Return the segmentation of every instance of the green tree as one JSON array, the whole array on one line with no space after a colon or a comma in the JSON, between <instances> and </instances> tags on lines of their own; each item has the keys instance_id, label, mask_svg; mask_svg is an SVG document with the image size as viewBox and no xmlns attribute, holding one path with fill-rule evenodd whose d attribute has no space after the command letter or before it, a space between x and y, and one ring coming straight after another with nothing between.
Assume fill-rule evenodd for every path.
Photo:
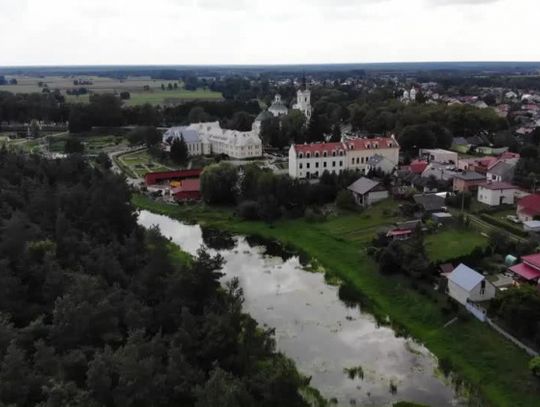
<instances>
[{"instance_id":1,"label":"green tree","mask_svg":"<svg viewBox=\"0 0 540 407\"><path fill-rule=\"evenodd\" d=\"M172 142L170 150L170 157L173 162L177 164L186 164L189 158L188 148L186 143L184 140L183 136L181 136L180 139L177 138Z\"/></svg>"},{"instance_id":2,"label":"green tree","mask_svg":"<svg viewBox=\"0 0 540 407\"><path fill-rule=\"evenodd\" d=\"M237 168L228 163L224 163L216 164L206 167L201 176L201 190L204 201L210 204L233 204L236 199L236 193L238 178L238 172Z\"/></svg>"},{"instance_id":3,"label":"green tree","mask_svg":"<svg viewBox=\"0 0 540 407\"><path fill-rule=\"evenodd\" d=\"M72 136L67 139L64 146L64 153L67 154L80 154L84 153L84 146L80 140L76 137Z\"/></svg>"}]
</instances>

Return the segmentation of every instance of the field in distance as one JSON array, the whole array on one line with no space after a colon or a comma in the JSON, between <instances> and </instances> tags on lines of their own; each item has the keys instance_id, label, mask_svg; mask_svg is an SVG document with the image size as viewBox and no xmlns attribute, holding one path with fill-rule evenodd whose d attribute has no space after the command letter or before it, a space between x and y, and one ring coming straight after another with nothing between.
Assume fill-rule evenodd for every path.
<instances>
[{"instance_id":1,"label":"field in distance","mask_svg":"<svg viewBox=\"0 0 540 407\"><path fill-rule=\"evenodd\" d=\"M17 79L17 85L0 85L0 91L6 91L14 93L41 93L45 85L52 91L57 89L71 102L87 103L89 99L89 94L79 96L66 94L70 90L77 89L82 87L86 88L92 93L118 93L126 91L130 93L130 98L124 102L129 105L139 105L147 103L158 105L168 104L172 105L191 100L218 100L222 99L221 93L201 88L193 91L184 89L181 81L177 81L153 79L146 76L129 77L122 79L92 76L31 76L7 75L6 80ZM167 90L169 83L173 89ZM76 85L74 81L83 81ZM173 87L176 82L177 89ZM164 84L165 90L161 89Z\"/></svg>"}]
</instances>

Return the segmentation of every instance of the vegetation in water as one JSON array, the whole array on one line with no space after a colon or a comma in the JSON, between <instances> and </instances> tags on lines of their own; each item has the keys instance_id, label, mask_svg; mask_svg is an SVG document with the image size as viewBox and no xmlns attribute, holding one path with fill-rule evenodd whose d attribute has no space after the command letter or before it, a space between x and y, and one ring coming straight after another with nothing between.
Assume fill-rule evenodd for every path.
<instances>
[{"instance_id":1,"label":"vegetation in water","mask_svg":"<svg viewBox=\"0 0 540 407\"><path fill-rule=\"evenodd\" d=\"M364 371L361 365L352 367L348 368L344 368L344 373L346 373L349 378L349 379L353 380L358 377L359 379L363 380L364 378Z\"/></svg>"}]
</instances>

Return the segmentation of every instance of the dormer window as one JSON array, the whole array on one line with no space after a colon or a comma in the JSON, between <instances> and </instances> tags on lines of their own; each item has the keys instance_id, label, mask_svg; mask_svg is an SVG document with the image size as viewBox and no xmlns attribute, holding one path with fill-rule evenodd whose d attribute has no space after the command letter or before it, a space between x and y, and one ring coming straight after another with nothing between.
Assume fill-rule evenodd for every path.
<instances>
[{"instance_id":1,"label":"dormer window","mask_svg":"<svg viewBox=\"0 0 540 407\"><path fill-rule=\"evenodd\" d=\"M308 152L307 154L306 152L306 158L310 158L311 156L312 155Z\"/></svg>"},{"instance_id":2,"label":"dormer window","mask_svg":"<svg viewBox=\"0 0 540 407\"><path fill-rule=\"evenodd\" d=\"M336 152L334 150L332 153L333 158L334 157L336 156Z\"/></svg>"},{"instance_id":3,"label":"dormer window","mask_svg":"<svg viewBox=\"0 0 540 407\"><path fill-rule=\"evenodd\" d=\"M298 158L301 158L299 159L303 158L303 154L301 153L299 153Z\"/></svg>"},{"instance_id":4,"label":"dormer window","mask_svg":"<svg viewBox=\"0 0 540 407\"><path fill-rule=\"evenodd\" d=\"M341 149L339 152L340 157L341 156L343 156L343 152Z\"/></svg>"},{"instance_id":5,"label":"dormer window","mask_svg":"<svg viewBox=\"0 0 540 407\"><path fill-rule=\"evenodd\" d=\"M315 156L314 154L315 158L319 158L319 152L315 152Z\"/></svg>"},{"instance_id":6,"label":"dormer window","mask_svg":"<svg viewBox=\"0 0 540 407\"><path fill-rule=\"evenodd\" d=\"M323 157L327 157L327 153L325 150L323 153Z\"/></svg>"}]
</instances>

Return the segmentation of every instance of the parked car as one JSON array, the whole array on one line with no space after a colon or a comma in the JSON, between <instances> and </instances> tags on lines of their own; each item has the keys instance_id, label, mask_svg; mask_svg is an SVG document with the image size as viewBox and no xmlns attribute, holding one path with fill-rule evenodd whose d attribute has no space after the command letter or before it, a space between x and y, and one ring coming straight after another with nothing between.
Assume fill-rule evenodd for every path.
<instances>
[{"instance_id":1,"label":"parked car","mask_svg":"<svg viewBox=\"0 0 540 407\"><path fill-rule=\"evenodd\" d=\"M521 222L517 216L513 215L508 215L507 214L506 219L512 222L517 224L521 223Z\"/></svg>"}]
</instances>

